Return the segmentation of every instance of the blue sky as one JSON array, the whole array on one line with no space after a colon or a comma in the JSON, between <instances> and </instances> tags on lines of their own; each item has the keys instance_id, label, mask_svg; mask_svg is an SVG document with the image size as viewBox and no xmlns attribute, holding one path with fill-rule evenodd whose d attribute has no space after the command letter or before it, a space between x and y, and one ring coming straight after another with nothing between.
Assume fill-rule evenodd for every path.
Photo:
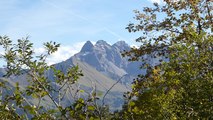
<instances>
[{"instance_id":1,"label":"blue sky","mask_svg":"<svg viewBox=\"0 0 213 120\"><path fill-rule=\"evenodd\" d=\"M43 43L49 41L53 41L61 43L61 49L56 53L48 59L49 64L55 63L69 58L74 54L78 52L85 41L89 40L95 42L98 40L104 40L111 44L112 44L120 40L123 40L132 45L137 35L130 34L125 28L130 21L134 21L133 19L134 15L133 10L138 9L142 9L142 7L152 5L152 1L159 2L162 0L0 0L0 17L1 15L0 24L0 35L7 35L14 40L18 39L23 37L30 36L30 40L33 42L38 53L43 51L42 46Z\"/></svg>"}]
</instances>

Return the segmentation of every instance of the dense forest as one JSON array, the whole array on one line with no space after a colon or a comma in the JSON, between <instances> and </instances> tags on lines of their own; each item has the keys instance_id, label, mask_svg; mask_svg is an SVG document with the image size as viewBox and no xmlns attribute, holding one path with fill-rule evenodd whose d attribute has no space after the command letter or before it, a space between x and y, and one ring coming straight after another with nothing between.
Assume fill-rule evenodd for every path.
<instances>
[{"instance_id":1,"label":"dense forest","mask_svg":"<svg viewBox=\"0 0 213 120\"><path fill-rule=\"evenodd\" d=\"M213 28L213 23L212 8L213 4L212 0L164 0L165 3L160 5L155 2L152 7L145 7L141 10L135 10L134 22L130 23L126 28L130 33L135 32L142 34L136 40L140 45L140 47L132 47L131 50L120 52L124 57L128 57L130 62L139 61L143 63L140 68L146 69L146 75L139 74L137 78L132 81L132 91L123 94L125 103L122 108L122 110L110 111L108 106L100 104L98 96L96 91L84 98L75 99L72 104L64 107L60 101L66 93L66 86L75 84L78 79L83 75L78 66L70 67L66 73L56 69L52 66L47 65L46 58L58 50L60 44L53 42L44 43L45 53L35 57L33 49L33 45L28 38L20 39L15 43L7 36L0 36L0 44L4 49L4 54L0 57L5 60L7 72L0 80L0 119L52 119L101 120L110 119L119 120L128 119L126 120L157 119L213 119L213 38L212 34ZM19 76L24 74L28 76L29 84L24 88L20 87L18 83L12 88L10 83L6 80L12 76ZM56 89L49 79L45 75L46 71L52 69L57 83L60 86ZM159 64L153 65L146 62L144 55L149 55L153 58L160 57ZM46 110L41 102L46 100L51 101L53 106ZM26 99L33 99L37 101L33 104ZM82 92L87 92L78 88L75 93ZM58 99L53 98L53 93L57 93ZM159 14L163 14L164 18L159 18Z\"/></svg>"}]
</instances>

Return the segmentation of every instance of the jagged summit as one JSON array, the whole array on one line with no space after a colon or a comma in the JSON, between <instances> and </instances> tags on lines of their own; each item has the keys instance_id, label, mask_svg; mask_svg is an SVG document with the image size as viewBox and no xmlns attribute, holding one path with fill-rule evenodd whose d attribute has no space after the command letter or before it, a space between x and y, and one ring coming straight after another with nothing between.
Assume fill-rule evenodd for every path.
<instances>
[{"instance_id":1,"label":"jagged summit","mask_svg":"<svg viewBox=\"0 0 213 120\"><path fill-rule=\"evenodd\" d=\"M130 48L130 46L124 41L119 41L112 45L112 47L120 48L118 49L122 50L129 50Z\"/></svg>"},{"instance_id":2,"label":"jagged summit","mask_svg":"<svg viewBox=\"0 0 213 120\"><path fill-rule=\"evenodd\" d=\"M130 46L124 41L119 41L112 45L113 46L119 46L117 47L124 46Z\"/></svg>"},{"instance_id":3,"label":"jagged summit","mask_svg":"<svg viewBox=\"0 0 213 120\"><path fill-rule=\"evenodd\" d=\"M92 51L93 47L94 47L92 43L89 41L87 41L83 46L80 52L87 52Z\"/></svg>"},{"instance_id":4,"label":"jagged summit","mask_svg":"<svg viewBox=\"0 0 213 120\"><path fill-rule=\"evenodd\" d=\"M95 45L109 45L106 41L102 40L98 40Z\"/></svg>"},{"instance_id":5,"label":"jagged summit","mask_svg":"<svg viewBox=\"0 0 213 120\"><path fill-rule=\"evenodd\" d=\"M79 53L76 54L75 57L82 62L86 63L94 68L98 71L102 73L108 77L112 79L117 80L121 77L126 74L128 74L128 77L123 78L122 83L126 85L131 83L131 77L133 80L133 77L141 72L137 66L140 66L141 63L139 62L129 62L127 57L125 58L122 57L121 52L124 50L129 50L131 49L129 45L124 41L119 41L112 45L108 44L106 41L102 40L98 40L94 45L94 46L91 51L88 51L87 45L86 45L83 47L81 52ZM82 51L86 50L83 53Z\"/></svg>"}]
</instances>

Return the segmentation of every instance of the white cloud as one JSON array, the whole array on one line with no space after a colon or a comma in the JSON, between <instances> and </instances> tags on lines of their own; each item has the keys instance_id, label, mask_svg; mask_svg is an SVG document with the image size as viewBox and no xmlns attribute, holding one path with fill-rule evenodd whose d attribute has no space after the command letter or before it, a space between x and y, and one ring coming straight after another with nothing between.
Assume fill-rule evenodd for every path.
<instances>
[{"instance_id":1,"label":"white cloud","mask_svg":"<svg viewBox=\"0 0 213 120\"><path fill-rule=\"evenodd\" d=\"M152 2L152 3L156 3L160 4L164 1L162 0L148 0Z\"/></svg>"},{"instance_id":2,"label":"white cloud","mask_svg":"<svg viewBox=\"0 0 213 120\"><path fill-rule=\"evenodd\" d=\"M49 57L47 58L47 62L49 65L57 63L68 59L72 56L80 51L84 43L77 43L77 44L70 46L61 46L58 50L58 51L53 54Z\"/></svg>"},{"instance_id":3,"label":"white cloud","mask_svg":"<svg viewBox=\"0 0 213 120\"><path fill-rule=\"evenodd\" d=\"M74 55L75 54L79 52L84 44L86 43L84 42L78 42L74 44L69 46L67 45L61 45L58 50L58 51L49 56L46 60L47 64L50 65L64 61L68 59ZM38 56L44 53L45 53L45 49L42 47L38 48L35 48L34 51L36 56ZM6 64L5 63L1 58L0 63L1 68L2 66ZM1 56L2 54L3 56L4 52L1 48L0 53ZM94 44L96 42L92 41L90 41Z\"/></svg>"},{"instance_id":4,"label":"white cloud","mask_svg":"<svg viewBox=\"0 0 213 120\"><path fill-rule=\"evenodd\" d=\"M63 45L59 47L58 51L54 53L46 59L48 61L45 61L49 64L47 65L50 65L61 62L68 59L74 55L75 54L79 52L84 44L86 43L84 42L79 42L77 43L76 43L72 45L68 46L69 45ZM37 48L35 52L36 52L36 55L39 55L45 52L45 49L43 48ZM95 43L93 42L92 42L93 44Z\"/></svg>"}]
</instances>

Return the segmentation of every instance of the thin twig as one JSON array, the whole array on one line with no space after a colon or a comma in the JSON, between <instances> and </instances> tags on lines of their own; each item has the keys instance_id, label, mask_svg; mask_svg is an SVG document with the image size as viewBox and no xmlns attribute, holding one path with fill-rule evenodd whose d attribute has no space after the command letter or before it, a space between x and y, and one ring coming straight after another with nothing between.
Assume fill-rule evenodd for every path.
<instances>
[{"instance_id":1,"label":"thin twig","mask_svg":"<svg viewBox=\"0 0 213 120\"><path fill-rule=\"evenodd\" d=\"M123 77L127 75L126 73L125 75L124 75L117 80L117 82L112 85L107 91L104 95L102 101L102 107L105 103L105 98L112 88L121 81Z\"/></svg>"}]
</instances>

